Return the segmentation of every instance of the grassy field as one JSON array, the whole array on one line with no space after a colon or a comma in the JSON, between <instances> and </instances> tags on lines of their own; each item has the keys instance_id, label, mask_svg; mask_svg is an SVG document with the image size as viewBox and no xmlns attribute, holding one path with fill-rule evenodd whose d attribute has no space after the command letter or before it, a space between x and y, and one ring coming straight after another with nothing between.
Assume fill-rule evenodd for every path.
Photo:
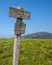
<instances>
[{"instance_id":1,"label":"grassy field","mask_svg":"<svg viewBox=\"0 0 52 65\"><path fill-rule=\"evenodd\" d=\"M52 39L21 39L20 51L19 60L19 65L52 65ZM12 65L13 52L13 48L14 42L13 44L14 39L0 39L0 65Z\"/></svg>"}]
</instances>

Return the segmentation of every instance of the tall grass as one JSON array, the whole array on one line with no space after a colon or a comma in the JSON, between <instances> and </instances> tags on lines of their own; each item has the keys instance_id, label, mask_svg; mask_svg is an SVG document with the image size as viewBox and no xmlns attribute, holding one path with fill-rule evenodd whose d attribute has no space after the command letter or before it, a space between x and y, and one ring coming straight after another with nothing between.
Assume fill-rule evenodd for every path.
<instances>
[{"instance_id":1,"label":"tall grass","mask_svg":"<svg viewBox=\"0 0 52 65\"><path fill-rule=\"evenodd\" d=\"M21 39L20 48L19 62L19 65L52 65L52 39ZM13 51L14 39L0 39L0 65L12 65L13 53Z\"/></svg>"}]
</instances>

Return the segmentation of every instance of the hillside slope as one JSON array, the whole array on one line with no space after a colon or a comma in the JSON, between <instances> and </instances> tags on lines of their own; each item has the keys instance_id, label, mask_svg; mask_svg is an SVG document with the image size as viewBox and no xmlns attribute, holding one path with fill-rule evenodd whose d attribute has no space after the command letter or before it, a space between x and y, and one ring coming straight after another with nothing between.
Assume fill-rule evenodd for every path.
<instances>
[{"instance_id":1,"label":"hillside slope","mask_svg":"<svg viewBox=\"0 0 52 65\"><path fill-rule=\"evenodd\" d=\"M29 34L22 37L27 38L32 38L43 39L52 39L52 33L44 32L36 32L38 33Z\"/></svg>"}]
</instances>

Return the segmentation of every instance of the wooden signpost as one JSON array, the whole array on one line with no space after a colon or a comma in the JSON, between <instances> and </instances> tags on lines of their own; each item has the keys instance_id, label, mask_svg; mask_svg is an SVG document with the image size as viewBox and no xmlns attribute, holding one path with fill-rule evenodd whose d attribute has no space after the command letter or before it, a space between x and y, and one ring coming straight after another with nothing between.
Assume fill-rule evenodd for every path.
<instances>
[{"instance_id":1,"label":"wooden signpost","mask_svg":"<svg viewBox=\"0 0 52 65\"><path fill-rule=\"evenodd\" d=\"M15 36L14 41L14 47L13 60L13 65L18 65L19 52L20 48L20 40L21 34L24 34L25 32L26 24L25 24L21 21L24 19L30 19L30 12L24 11L23 7L18 6L20 7L16 8L10 7L9 10L9 16L12 17L16 18L16 21L14 31Z\"/></svg>"}]
</instances>

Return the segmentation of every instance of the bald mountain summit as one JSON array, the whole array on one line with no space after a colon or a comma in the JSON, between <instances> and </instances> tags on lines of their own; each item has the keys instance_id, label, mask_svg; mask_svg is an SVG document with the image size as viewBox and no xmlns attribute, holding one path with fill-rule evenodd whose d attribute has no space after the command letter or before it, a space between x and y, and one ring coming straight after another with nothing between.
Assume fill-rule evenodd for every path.
<instances>
[{"instance_id":1,"label":"bald mountain summit","mask_svg":"<svg viewBox=\"0 0 52 65\"><path fill-rule=\"evenodd\" d=\"M23 36L23 38L30 38L41 39L52 39L52 33L44 32L36 32L38 33L34 33Z\"/></svg>"}]
</instances>

